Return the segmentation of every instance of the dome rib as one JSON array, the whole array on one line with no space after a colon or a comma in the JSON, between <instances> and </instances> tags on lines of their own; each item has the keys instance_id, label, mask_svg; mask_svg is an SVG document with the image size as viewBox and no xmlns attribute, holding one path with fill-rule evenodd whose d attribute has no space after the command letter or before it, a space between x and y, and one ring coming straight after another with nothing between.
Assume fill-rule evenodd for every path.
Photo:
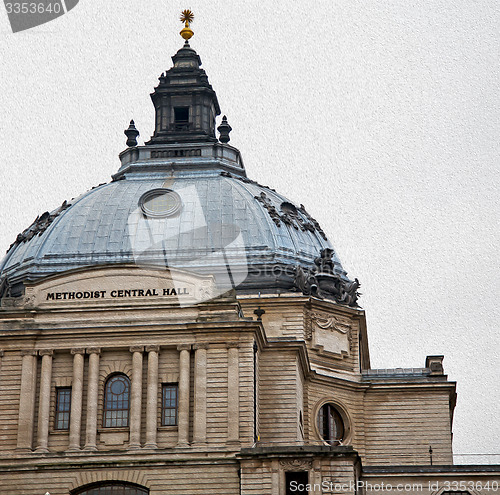
<instances>
[{"instance_id":1,"label":"dome rib","mask_svg":"<svg viewBox=\"0 0 500 495\"><path fill-rule=\"evenodd\" d=\"M234 190L239 192L238 188L245 190L250 196L252 198L254 197L253 193L246 186L246 184L241 182L236 180L238 179L225 177L223 178L228 181L232 186ZM271 237L274 244L271 248L275 249L279 246L278 240L273 228L273 221L267 214L264 218L264 222L260 223L265 223L268 227L272 235ZM240 196L243 198L243 195Z\"/></svg>"}]
</instances>

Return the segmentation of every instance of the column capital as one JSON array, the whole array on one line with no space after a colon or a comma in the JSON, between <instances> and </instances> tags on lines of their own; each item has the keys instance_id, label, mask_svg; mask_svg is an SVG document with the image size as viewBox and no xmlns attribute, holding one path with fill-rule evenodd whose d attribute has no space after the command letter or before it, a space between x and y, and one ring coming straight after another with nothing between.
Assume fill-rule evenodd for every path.
<instances>
[{"instance_id":1,"label":"column capital","mask_svg":"<svg viewBox=\"0 0 500 495\"><path fill-rule=\"evenodd\" d=\"M86 349L87 354L100 354L101 352L101 348L99 347L90 347Z\"/></svg>"},{"instance_id":2,"label":"column capital","mask_svg":"<svg viewBox=\"0 0 500 495\"><path fill-rule=\"evenodd\" d=\"M149 353L150 352L157 352L157 354L160 350L160 345L146 345L145 347L145 351Z\"/></svg>"},{"instance_id":3,"label":"column capital","mask_svg":"<svg viewBox=\"0 0 500 495\"><path fill-rule=\"evenodd\" d=\"M193 349L196 350L200 349L207 350L209 348L209 344L207 343L196 343L194 344L193 345Z\"/></svg>"},{"instance_id":4,"label":"column capital","mask_svg":"<svg viewBox=\"0 0 500 495\"><path fill-rule=\"evenodd\" d=\"M19 352L21 352L21 356L36 356L38 352L32 349L23 349Z\"/></svg>"},{"instance_id":5,"label":"column capital","mask_svg":"<svg viewBox=\"0 0 500 495\"><path fill-rule=\"evenodd\" d=\"M40 356L46 356L44 355L52 356L54 352L53 349L40 349L38 352Z\"/></svg>"},{"instance_id":6,"label":"column capital","mask_svg":"<svg viewBox=\"0 0 500 495\"><path fill-rule=\"evenodd\" d=\"M226 343L226 347L227 349L236 348L236 349L240 348L240 343L238 342L228 342Z\"/></svg>"},{"instance_id":7,"label":"column capital","mask_svg":"<svg viewBox=\"0 0 500 495\"><path fill-rule=\"evenodd\" d=\"M72 355L79 354L85 354L85 348L72 348L70 351Z\"/></svg>"},{"instance_id":8,"label":"column capital","mask_svg":"<svg viewBox=\"0 0 500 495\"><path fill-rule=\"evenodd\" d=\"M131 353L140 352L144 352L144 346L137 345L135 346L130 346L129 350Z\"/></svg>"},{"instance_id":9,"label":"column capital","mask_svg":"<svg viewBox=\"0 0 500 495\"><path fill-rule=\"evenodd\" d=\"M177 351L181 351L185 350L190 351L192 347L191 344L181 344L177 345Z\"/></svg>"}]
</instances>

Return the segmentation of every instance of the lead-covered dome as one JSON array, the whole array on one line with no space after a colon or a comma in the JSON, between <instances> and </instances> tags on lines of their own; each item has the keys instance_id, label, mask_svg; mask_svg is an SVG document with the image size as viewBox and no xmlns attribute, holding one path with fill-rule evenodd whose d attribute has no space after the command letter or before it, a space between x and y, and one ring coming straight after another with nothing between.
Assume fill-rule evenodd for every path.
<instances>
[{"instance_id":1,"label":"lead-covered dome","mask_svg":"<svg viewBox=\"0 0 500 495\"><path fill-rule=\"evenodd\" d=\"M147 265L168 266L221 276L230 270L238 280L244 273L246 278L238 283L240 290L290 288L296 265L311 266L321 250L331 246L317 222L310 217L302 206L297 206L278 193L236 174L221 169L199 170L181 170L170 174L150 172L139 176L135 173L91 190L50 214L44 214L16 240L1 264L1 277L19 291L23 280L34 280L74 269L91 266L133 263ZM338 259L334 258L338 272L344 274Z\"/></svg>"},{"instance_id":2,"label":"lead-covered dome","mask_svg":"<svg viewBox=\"0 0 500 495\"><path fill-rule=\"evenodd\" d=\"M126 132L128 148L120 155L122 165L112 182L97 187L39 218L17 238L0 265L0 296L7 291L14 297L22 293L24 284L68 271L95 266L131 264L182 269L202 274L215 274L218 285L244 292L290 290L297 286L297 266L305 267L307 275L312 275L316 259L316 271L326 264L317 257L326 253L329 275L335 278L335 283L348 283L345 272L320 226L307 212L304 207L289 200L278 193L247 178L239 151L228 144L231 129L225 117L219 127L220 139L215 138L215 117L220 114L219 103L196 53L187 43L173 58L174 66L159 78L160 83L151 96L156 110L155 133L145 146L137 146L137 131L132 123Z\"/></svg>"}]
</instances>

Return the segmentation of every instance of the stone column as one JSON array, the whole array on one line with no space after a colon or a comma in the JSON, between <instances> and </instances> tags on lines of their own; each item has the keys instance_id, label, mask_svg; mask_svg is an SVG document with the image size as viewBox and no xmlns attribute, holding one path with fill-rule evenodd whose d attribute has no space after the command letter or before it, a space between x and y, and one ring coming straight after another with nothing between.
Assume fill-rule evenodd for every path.
<instances>
[{"instance_id":1,"label":"stone column","mask_svg":"<svg viewBox=\"0 0 500 495\"><path fill-rule=\"evenodd\" d=\"M37 362L36 351L30 350L21 350L22 359L21 380L19 409L18 424L17 449L25 451L31 451L33 446L33 429L35 405L36 377Z\"/></svg>"},{"instance_id":2,"label":"stone column","mask_svg":"<svg viewBox=\"0 0 500 495\"><path fill-rule=\"evenodd\" d=\"M142 400L142 376L143 356L144 346L133 346L129 348L132 355L132 375L131 394L130 417L130 432L129 449L139 449L141 446L140 442L141 424Z\"/></svg>"},{"instance_id":3,"label":"stone column","mask_svg":"<svg viewBox=\"0 0 500 495\"><path fill-rule=\"evenodd\" d=\"M160 346L158 345L148 345L145 349L148 354L147 396L146 413L146 441L145 448L156 449L157 447L157 428L158 406L158 362Z\"/></svg>"},{"instance_id":4,"label":"stone column","mask_svg":"<svg viewBox=\"0 0 500 495\"><path fill-rule=\"evenodd\" d=\"M37 448L34 452L41 453L45 453L49 452L48 447L49 420L50 410L51 387L52 371L52 362L53 350L47 349L43 349L38 352L42 357L39 404L38 423Z\"/></svg>"},{"instance_id":5,"label":"stone column","mask_svg":"<svg viewBox=\"0 0 500 495\"><path fill-rule=\"evenodd\" d=\"M309 481L312 485L313 489L311 493L320 495L324 492L320 489L314 489L318 484L320 488L322 482L321 469L321 462L319 459L315 459L312 464L312 468L309 472L309 477L310 477Z\"/></svg>"},{"instance_id":6,"label":"stone column","mask_svg":"<svg viewBox=\"0 0 500 495\"><path fill-rule=\"evenodd\" d=\"M236 446L239 445L239 361L239 343L227 343L228 353L228 394L227 405L228 437L227 439L228 443Z\"/></svg>"},{"instance_id":7,"label":"stone column","mask_svg":"<svg viewBox=\"0 0 500 495\"><path fill-rule=\"evenodd\" d=\"M191 345L187 344L177 345L177 348L180 353L179 358L179 394L178 417L178 447L187 447L189 444L189 407L190 385L190 355Z\"/></svg>"},{"instance_id":8,"label":"stone column","mask_svg":"<svg viewBox=\"0 0 500 495\"><path fill-rule=\"evenodd\" d=\"M86 349L89 356L88 386L87 399L86 435L86 441L84 450L91 451L97 451L97 446L96 442L97 436L97 414L99 379L99 373L100 355L101 349L97 347L93 347Z\"/></svg>"},{"instance_id":9,"label":"stone column","mask_svg":"<svg viewBox=\"0 0 500 495\"><path fill-rule=\"evenodd\" d=\"M201 343L192 345L195 350L195 369L194 404L193 440L194 445L202 446L206 444L206 411L207 389L206 379L207 377L207 354L208 344Z\"/></svg>"},{"instance_id":10,"label":"stone column","mask_svg":"<svg viewBox=\"0 0 500 495\"><path fill-rule=\"evenodd\" d=\"M81 422L82 416L83 380L84 368L84 359L85 349L81 348L76 348L71 350L71 354L73 355L73 376L71 392L70 426L69 433L69 444L68 451L80 451Z\"/></svg>"}]
</instances>

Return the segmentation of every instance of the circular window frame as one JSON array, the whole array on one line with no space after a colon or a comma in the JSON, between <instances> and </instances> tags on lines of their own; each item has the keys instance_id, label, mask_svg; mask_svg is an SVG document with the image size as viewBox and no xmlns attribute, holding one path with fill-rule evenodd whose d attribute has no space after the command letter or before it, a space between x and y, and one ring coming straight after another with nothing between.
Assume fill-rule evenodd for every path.
<instances>
[{"instance_id":1,"label":"circular window frame","mask_svg":"<svg viewBox=\"0 0 500 495\"><path fill-rule=\"evenodd\" d=\"M314 408L312 420L313 426L313 431L316 438L324 445L331 445L328 441L324 440L318 426L318 418L320 410L325 404L331 404L336 410L340 416L343 422L344 432L344 436L340 443L341 446L350 445L353 435L353 428L350 415L344 406L336 400L329 398L324 398L317 403Z\"/></svg>"},{"instance_id":2,"label":"circular window frame","mask_svg":"<svg viewBox=\"0 0 500 495\"><path fill-rule=\"evenodd\" d=\"M172 190L167 188L158 188L147 191L140 198L138 204L142 212L146 217L151 218L164 218L171 217L179 213L183 205L179 194ZM174 207L166 211L160 212L151 210L146 207L147 202L157 197L164 195L168 195L175 199L175 203Z\"/></svg>"}]
</instances>

